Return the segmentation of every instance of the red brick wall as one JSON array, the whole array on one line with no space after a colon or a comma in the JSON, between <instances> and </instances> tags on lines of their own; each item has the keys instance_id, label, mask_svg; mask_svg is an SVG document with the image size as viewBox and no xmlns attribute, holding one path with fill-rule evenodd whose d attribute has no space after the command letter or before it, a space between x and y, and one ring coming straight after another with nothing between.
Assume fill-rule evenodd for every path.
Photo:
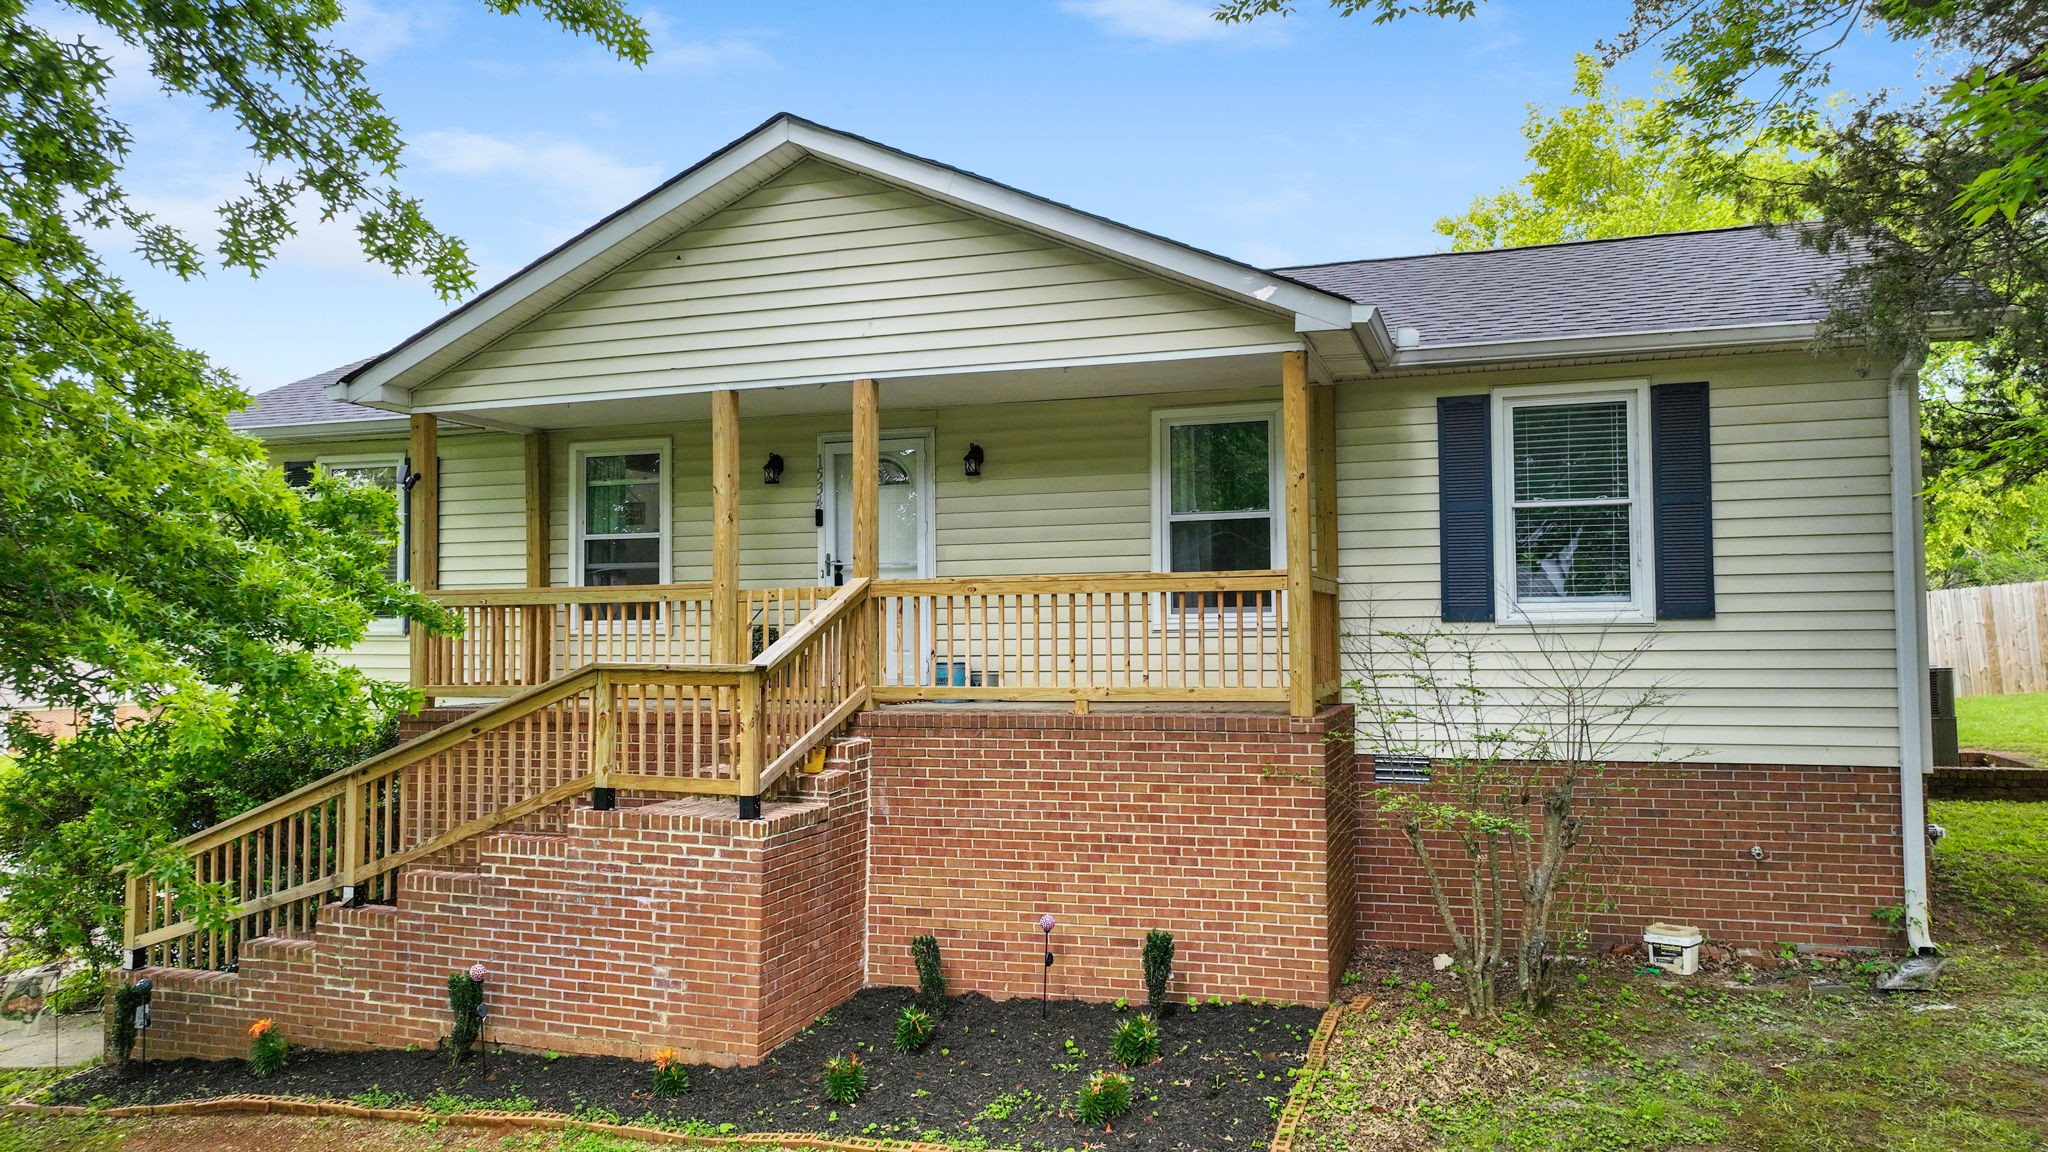
<instances>
[{"instance_id":1,"label":"red brick wall","mask_svg":"<svg viewBox=\"0 0 2048 1152\"><path fill-rule=\"evenodd\" d=\"M1614 768L1605 778L1586 838L1594 853L1583 891L1606 906L1589 919L1595 941L1639 940L1644 926L1658 920L1696 925L1714 942L1765 947L1780 941L1821 945L1894 946L1898 938L1872 918L1873 909L1901 904L1903 890L1897 769L1736 765L1630 766ZM1449 947L1423 875L1403 835L1375 813L1369 796L1362 801L1358 838L1359 936L1361 943L1436 950ZM1463 874L1465 857L1447 840L1440 841L1440 867ZM1361 790L1375 790L1370 756L1356 758ZM1441 787L1388 785L1443 796ZM1764 860L1752 859L1752 846L1764 848Z\"/></svg>"},{"instance_id":2,"label":"red brick wall","mask_svg":"<svg viewBox=\"0 0 2048 1152\"><path fill-rule=\"evenodd\" d=\"M2048 769L2004 766L1936 767L1931 774L1927 786L1929 799L1992 800L2048 802Z\"/></svg>"},{"instance_id":3,"label":"red brick wall","mask_svg":"<svg viewBox=\"0 0 2048 1152\"><path fill-rule=\"evenodd\" d=\"M762 822L740 822L730 798L690 799L596 811L575 806L563 816L566 835L503 832L481 837L475 870L405 869L396 906L324 907L313 939L255 941L243 946L237 975L147 970L156 984L149 1057L246 1055L246 1027L259 1017L273 1018L293 1044L336 1049L433 1046L447 1031L446 976L479 961L488 966L488 1039L525 1048L641 1057L671 1045L702 1061L751 1063L859 988L862 976L860 878L865 868L865 759L856 741L824 776L803 780L803 797L767 803Z\"/></svg>"},{"instance_id":4,"label":"red brick wall","mask_svg":"<svg viewBox=\"0 0 2048 1152\"><path fill-rule=\"evenodd\" d=\"M1317 1004L1327 999L1348 949L1351 744L1329 737L1350 727L1350 709L1332 707L1310 721L1265 714L1097 712L1087 716L1042 711L945 709L865 713L858 730L873 741L867 974L874 985L914 985L908 942L927 931L938 936L952 987L1001 997L1038 994L1042 972L1039 915L1056 916L1051 995L1099 1000L1144 997L1140 945L1147 930L1162 927L1177 936L1175 996L1246 996Z\"/></svg>"}]
</instances>

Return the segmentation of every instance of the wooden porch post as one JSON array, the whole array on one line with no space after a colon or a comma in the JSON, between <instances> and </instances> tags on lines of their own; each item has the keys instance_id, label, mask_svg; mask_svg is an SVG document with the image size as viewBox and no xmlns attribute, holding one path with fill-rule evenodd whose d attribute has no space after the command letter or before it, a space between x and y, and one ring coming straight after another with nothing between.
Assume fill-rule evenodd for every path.
<instances>
[{"instance_id":1,"label":"wooden porch post","mask_svg":"<svg viewBox=\"0 0 2048 1152\"><path fill-rule=\"evenodd\" d=\"M1283 396L1283 434L1285 461L1285 552L1287 579L1287 638L1290 715L1297 717L1313 716L1315 708L1313 633L1313 551L1310 497L1311 424L1305 351L1281 353Z\"/></svg>"},{"instance_id":2,"label":"wooden porch post","mask_svg":"<svg viewBox=\"0 0 2048 1152\"><path fill-rule=\"evenodd\" d=\"M712 473L713 495L712 524L712 663L736 665L749 657L742 643L742 622L739 617L739 423L737 391L728 389L712 393Z\"/></svg>"},{"instance_id":3,"label":"wooden porch post","mask_svg":"<svg viewBox=\"0 0 2048 1152\"><path fill-rule=\"evenodd\" d=\"M879 568L879 384L875 379L860 379L853 383L852 444L851 470L853 490L853 578L877 579ZM872 598L857 632L859 648L854 665L869 687L879 682L880 641L879 636L879 601Z\"/></svg>"},{"instance_id":4,"label":"wooden porch post","mask_svg":"<svg viewBox=\"0 0 2048 1152\"><path fill-rule=\"evenodd\" d=\"M438 547L439 508L438 425L435 415L416 413L410 417L410 470L417 478L406 491L409 504L409 577L415 589L424 593L439 590ZM424 628L410 628L410 668L413 687L422 689L429 681L429 639ZM432 697L423 697L422 706L433 706Z\"/></svg>"},{"instance_id":5,"label":"wooden porch post","mask_svg":"<svg viewBox=\"0 0 2048 1152\"><path fill-rule=\"evenodd\" d=\"M525 514L526 588L537 589L549 586L551 571L551 497L549 471L549 440L546 431L536 431L523 436L525 472ZM540 684L551 676L553 625L553 606L536 603L524 608L525 661L525 683Z\"/></svg>"},{"instance_id":6,"label":"wooden porch post","mask_svg":"<svg viewBox=\"0 0 2048 1152\"><path fill-rule=\"evenodd\" d=\"M853 383L852 446L853 506L853 578L877 578L879 567L879 414L878 381L864 378Z\"/></svg>"}]
</instances>

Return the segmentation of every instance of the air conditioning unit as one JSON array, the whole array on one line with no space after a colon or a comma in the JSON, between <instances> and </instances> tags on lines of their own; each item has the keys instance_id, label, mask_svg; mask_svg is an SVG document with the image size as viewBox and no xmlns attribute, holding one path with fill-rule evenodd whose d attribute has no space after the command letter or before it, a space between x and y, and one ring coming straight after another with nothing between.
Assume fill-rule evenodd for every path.
<instances>
[{"instance_id":1,"label":"air conditioning unit","mask_svg":"<svg viewBox=\"0 0 2048 1152\"><path fill-rule=\"evenodd\" d=\"M1929 668L1929 679L1932 749L1934 766L1959 766L1961 760L1956 704L1955 678L1954 669L1946 667Z\"/></svg>"}]
</instances>

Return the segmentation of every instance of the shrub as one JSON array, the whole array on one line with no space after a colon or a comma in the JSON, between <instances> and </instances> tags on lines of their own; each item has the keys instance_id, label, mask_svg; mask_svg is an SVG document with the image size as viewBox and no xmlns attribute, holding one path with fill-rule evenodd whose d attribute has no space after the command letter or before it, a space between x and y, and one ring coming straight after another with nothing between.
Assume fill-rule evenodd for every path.
<instances>
[{"instance_id":1,"label":"shrub","mask_svg":"<svg viewBox=\"0 0 2048 1152\"><path fill-rule=\"evenodd\" d=\"M452 1017L452 1026L448 1042L450 1063L461 1063L472 1054L481 1034L483 1019L483 978L473 970L450 973L447 982L448 996Z\"/></svg>"},{"instance_id":2,"label":"shrub","mask_svg":"<svg viewBox=\"0 0 2048 1152\"><path fill-rule=\"evenodd\" d=\"M1111 1039L1110 1050L1112 1057L1126 1067L1135 1067L1152 1062L1158 1057L1160 1049L1160 1034L1157 1024L1150 1016L1141 1014L1124 1020L1116 1029Z\"/></svg>"},{"instance_id":3,"label":"shrub","mask_svg":"<svg viewBox=\"0 0 2048 1152\"><path fill-rule=\"evenodd\" d=\"M674 1048L662 1048L654 1054L652 1068L652 1083L654 1093L659 1096L681 1095L690 1089L690 1080L687 1066L683 1063Z\"/></svg>"},{"instance_id":4,"label":"shrub","mask_svg":"<svg viewBox=\"0 0 2048 1152\"><path fill-rule=\"evenodd\" d=\"M1171 978L1175 946L1173 934L1160 930L1151 930L1147 935L1142 947L1143 971L1148 997L1148 1007L1157 1015L1166 1007L1167 988Z\"/></svg>"},{"instance_id":5,"label":"shrub","mask_svg":"<svg viewBox=\"0 0 2048 1152\"><path fill-rule=\"evenodd\" d=\"M105 981L101 972L87 967L64 978L46 997L45 1007L55 1014L66 1014L95 1008L103 1003L105 992Z\"/></svg>"},{"instance_id":6,"label":"shrub","mask_svg":"<svg viewBox=\"0 0 2048 1152\"><path fill-rule=\"evenodd\" d=\"M946 1008L947 983L942 967L939 946L934 935L922 935L913 940L911 946L912 955L919 979L919 997L925 1009L936 1015L943 1015Z\"/></svg>"},{"instance_id":7,"label":"shrub","mask_svg":"<svg viewBox=\"0 0 2048 1152\"><path fill-rule=\"evenodd\" d=\"M146 1003L149 993L133 984L124 983L117 986L114 992L114 1011L108 1026L105 1046L107 1058L117 1070L127 1070L136 1040L135 1016L137 1008Z\"/></svg>"},{"instance_id":8,"label":"shrub","mask_svg":"<svg viewBox=\"0 0 2048 1152\"><path fill-rule=\"evenodd\" d=\"M1106 1125L1127 1111L1131 1103L1131 1080L1123 1074L1110 1071L1098 1071L1080 1091L1076 1103L1076 1115L1089 1126Z\"/></svg>"},{"instance_id":9,"label":"shrub","mask_svg":"<svg viewBox=\"0 0 2048 1152\"><path fill-rule=\"evenodd\" d=\"M867 1086L867 1072L856 1052L844 1057L835 1057L827 1060L824 1067L824 1084L826 1097L835 1103L852 1104L864 1094Z\"/></svg>"},{"instance_id":10,"label":"shrub","mask_svg":"<svg viewBox=\"0 0 2048 1152\"><path fill-rule=\"evenodd\" d=\"M281 1070L286 1063L289 1046L281 1028L277 1028L271 1019L265 1018L256 1021L248 1030L251 1042L248 1066L252 1074L261 1077L267 1077Z\"/></svg>"},{"instance_id":11,"label":"shrub","mask_svg":"<svg viewBox=\"0 0 2048 1152\"><path fill-rule=\"evenodd\" d=\"M937 1025L935 1019L930 1012L915 1006L907 1006L898 1015L895 1028L894 1047L901 1053L910 1054L923 1049L933 1036Z\"/></svg>"}]
</instances>

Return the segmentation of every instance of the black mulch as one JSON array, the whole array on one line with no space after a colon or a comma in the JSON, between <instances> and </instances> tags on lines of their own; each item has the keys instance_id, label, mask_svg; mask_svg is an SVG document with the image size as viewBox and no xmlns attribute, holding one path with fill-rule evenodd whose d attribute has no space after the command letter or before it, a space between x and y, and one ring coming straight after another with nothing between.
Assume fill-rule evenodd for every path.
<instances>
[{"instance_id":1,"label":"black mulch","mask_svg":"<svg viewBox=\"0 0 2048 1152\"><path fill-rule=\"evenodd\" d=\"M1117 1068L1108 1051L1111 1031L1126 1013L1106 1005L1054 1001L1045 1019L1036 1000L992 1001L977 994L955 999L928 1049L904 1056L891 1048L895 1015L914 998L908 990L880 989L859 993L752 1069L693 1068L687 1095L653 1097L648 1064L620 1059L497 1053L453 1069L435 1052L300 1053L275 1077L255 1078L240 1061L140 1062L125 1077L98 1067L55 1087L52 1102L137 1103L256 1093L443 1107L534 1109L723 1131L806 1131L870 1137L980 1142L994 1148L1051 1149L1209 1150L1263 1148L1320 1017L1319 1009L1245 1003L1176 1008L1162 1023L1162 1059L1132 1071L1135 1105L1107 1131L1084 1126L1071 1114L1074 1095L1094 1071ZM867 1094L855 1105L835 1105L824 1098L820 1074L826 1058L857 1050L870 1073Z\"/></svg>"}]
</instances>

